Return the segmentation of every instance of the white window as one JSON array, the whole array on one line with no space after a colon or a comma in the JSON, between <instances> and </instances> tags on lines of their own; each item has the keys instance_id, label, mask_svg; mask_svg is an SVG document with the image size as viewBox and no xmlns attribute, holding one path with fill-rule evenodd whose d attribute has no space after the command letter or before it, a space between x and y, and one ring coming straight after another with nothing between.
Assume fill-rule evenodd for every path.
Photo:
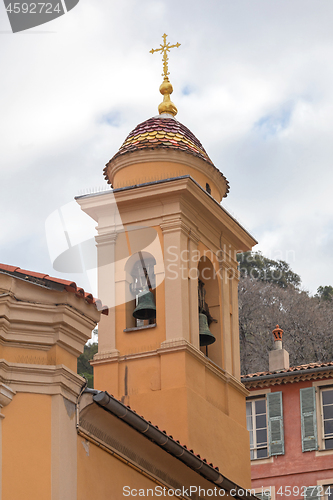
<instances>
[{"instance_id":1,"label":"white window","mask_svg":"<svg viewBox=\"0 0 333 500\"><path fill-rule=\"evenodd\" d=\"M333 391L332 387L327 389L321 389L321 398L322 420L322 431L323 449L333 449Z\"/></svg>"},{"instance_id":2,"label":"white window","mask_svg":"<svg viewBox=\"0 0 333 500\"><path fill-rule=\"evenodd\" d=\"M268 457L267 425L267 419L266 398L259 398L261 399L248 400L246 404L247 428L250 435L250 448L251 460L255 459Z\"/></svg>"}]
</instances>

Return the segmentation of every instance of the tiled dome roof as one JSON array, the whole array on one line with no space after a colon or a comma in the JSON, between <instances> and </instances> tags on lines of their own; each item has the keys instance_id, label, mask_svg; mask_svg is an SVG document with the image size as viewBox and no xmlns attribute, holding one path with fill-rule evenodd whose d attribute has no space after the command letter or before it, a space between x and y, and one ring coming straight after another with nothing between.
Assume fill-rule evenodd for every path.
<instances>
[{"instance_id":1,"label":"tiled dome roof","mask_svg":"<svg viewBox=\"0 0 333 500\"><path fill-rule=\"evenodd\" d=\"M110 168L114 160L121 157L126 154L144 150L149 150L168 149L176 151L181 151L194 156L206 162L209 170L216 171L223 180L225 187L224 193L221 197L226 196L229 190L229 183L225 177L213 163L200 142L187 127L182 124L170 115L163 114L156 117L151 118L137 125L134 129L127 137L117 153L111 159L104 168L104 175L108 183L112 183L109 177L110 173Z\"/></svg>"},{"instance_id":2,"label":"tiled dome roof","mask_svg":"<svg viewBox=\"0 0 333 500\"><path fill-rule=\"evenodd\" d=\"M212 165L213 164L199 140L195 137L189 129L173 118L161 117L153 117L138 125L135 128L127 137L119 150L110 161L124 154L144 149L148 149L165 148L183 151L198 157Z\"/></svg>"}]
</instances>

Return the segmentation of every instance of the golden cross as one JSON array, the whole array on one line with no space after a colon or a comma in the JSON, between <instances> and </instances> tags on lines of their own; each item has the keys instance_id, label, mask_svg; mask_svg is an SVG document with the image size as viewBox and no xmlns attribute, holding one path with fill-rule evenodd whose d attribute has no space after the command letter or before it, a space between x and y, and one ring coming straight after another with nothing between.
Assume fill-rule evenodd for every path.
<instances>
[{"instance_id":1,"label":"golden cross","mask_svg":"<svg viewBox=\"0 0 333 500\"><path fill-rule=\"evenodd\" d=\"M170 43L166 43L166 39L167 35L165 33L162 37L164 41L164 45L160 44L160 48L156 49L151 49L150 53L155 53L153 52L161 51L163 54L162 60L163 62L163 71L162 75L165 79L170 74L168 71L168 59L167 52L169 52L171 48L175 48L174 47L178 48L181 44L178 43L173 45L170 45Z\"/></svg>"}]
</instances>

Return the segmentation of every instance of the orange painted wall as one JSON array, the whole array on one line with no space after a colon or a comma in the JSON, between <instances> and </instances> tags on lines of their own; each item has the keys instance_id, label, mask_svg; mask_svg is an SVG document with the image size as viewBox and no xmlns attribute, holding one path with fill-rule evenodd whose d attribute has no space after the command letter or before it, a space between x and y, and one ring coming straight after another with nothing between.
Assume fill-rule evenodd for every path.
<instances>
[{"instance_id":1,"label":"orange painted wall","mask_svg":"<svg viewBox=\"0 0 333 500\"><path fill-rule=\"evenodd\" d=\"M28 350L24 347L0 346L0 359L3 358L10 362L29 364L39 364L52 365L63 364L69 367L71 370L76 372L77 366L77 357L67 351L58 345L54 345L48 350L30 349Z\"/></svg>"},{"instance_id":2,"label":"orange painted wall","mask_svg":"<svg viewBox=\"0 0 333 500\"><path fill-rule=\"evenodd\" d=\"M210 184L212 196L217 200L220 201L221 197L217 188L210 178L203 173L190 166L181 164L182 163L164 162L150 162L130 165L120 170L115 174L113 184L115 188L148 182L151 182L157 180L189 175L195 180L196 180L201 187L206 190L206 183Z\"/></svg>"},{"instance_id":3,"label":"orange painted wall","mask_svg":"<svg viewBox=\"0 0 333 500\"><path fill-rule=\"evenodd\" d=\"M78 500L89 500L93 499L100 500L116 500L126 498L123 494L123 487L128 485L132 488L154 488L156 483L108 453L104 451L92 443L87 441L83 437L78 436L77 448L78 458L77 496Z\"/></svg>"},{"instance_id":4,"label":"orange painted wall","mask_svg":"<svg viewBox=\"0 0 333 500\"><path fill-rule=\"evenodd\" d=\"M95 388L108 391L163 430L220 468L228 478L245 487L250 487L249 437L246 429L245 410L245 397L235 388L229 385L205 367L202 361L183 351L132 359L100 365L95 373L99 375L95 383Z\"/></svg>"},{"instance_id":5,"label":"orange painted wall","mask_svg":"<svg viewBox=\"0 0 333 500\"><path fill-rule=\"evenodd\" d=\"M190 321L190 314L198 315L196 281L190 282L187 277L178 280L173 289L167 281L156 288L157 328L125 332L129 313L123 304L115 309L115 320L110 314L110 329L106 322L100 326L99 338L108 340L114 332L116 340L109 352L105 349L105 358L102 349L94 364L94 389L107 391L140 414L215 465L231 480L246 488L250 487L249 437L246 429L245 408L245 393L236 378L234 366L237 360L239 365L238 328L231 326L232 305L234 301L229 295L229 285L223 285L219 276L220 267L216 255L206 247L211 246L216 253L227 237L214 230L216 218L212 215L211 223L207 215L204 223L200 218L192 223L198 224L198 234L203 234L198 246L199 253L208 255L211 262L209 271L214 280L207 279L207 301L212 308L212 315L218 322L211 325L218 342L208 348L209 361L197 350L185 342L191 338L189 333L198 335L197 325L193 326ZM150 164L130 165L116 174L114 183L115 187L151 180L159 174L180 175L178 164L163 162L163 166ZM138 221L139 215L144 220L153 220L153 205L148 201L139 213L129 195L119 206L124 226ZM186 209L189 199L175 196L174 204L169 201L164 211L158 211L159 222L177 219L184 209L184 222L193 215ZM193 245L184 231L172 236L173 228L162 232L161 227L154 227L159 233L162 251L166 245L173 245L177 248L188 250ZM120 297L129 286L129 279L119 278L118 287ZM160 349L162 342L166 340L166 313L175 320L168 332L168 341ZM238 241L237 229L233 229L235 238L228 242L228 249ZM236 270L236 262L229 258L224 270L228 267ZM178 309L170 298L172 292L182 306ZM200 182L193 173L193 177L200 183L212 182L203 175ZM118 274L129 272L124 261ZM134 252L125 243L129 256ZM120 240L116 240L116 255ZM185 168L184 174L189 174L189 167ZM187 305L187 291L191 304ZM192 262L194 269L199 264ZM224 338L223 328L228 333ZM209 223L212 230L208 235ZM192 209L197 210L194 201ZM182 324L184 329L182 341ZM237 300L233 307L237 308Z\"/></svg>"},{"instance_id":6,"label":"orange painted wall","mask_svg":"<svg viewBox=\"0 0 333 500\"><path fill-rule=\"evenodd\" d=\"M2 412L5 416L2 422L2 500L51 500L51 396L44 395L19 393L15 395L9 406L3 408Z\"/></svg>"}]
</instances>

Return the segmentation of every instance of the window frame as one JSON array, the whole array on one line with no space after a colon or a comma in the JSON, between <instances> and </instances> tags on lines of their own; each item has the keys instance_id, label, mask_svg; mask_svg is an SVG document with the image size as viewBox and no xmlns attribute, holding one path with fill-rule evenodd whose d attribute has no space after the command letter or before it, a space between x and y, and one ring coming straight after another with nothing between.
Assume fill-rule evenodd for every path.
<instances>
[{"instance_id":1,"label":"window frame","mask_svg":"<svg viewBox=\"0 0 333 500\"><path fill-rule=\"evenodd\" d=\"M323 393L331 390L333 395L333 386L332 382L331 385L325 386L320 386L319 389L319 394L320 416L320 433L318 433L318 435L320 442L320 449L324 451L329 451L333 452L333 444L331 448L327 448L326 445L326 440L331 439L333 443L333 431L330 435L332 437L325 437L325 429L324 410L323 397ZM333 423L333 418L331 419L325 419L328 420L332 420ZM333 408L333 404L332 402L332 406Z\"/></svg>"},{"instance_id":2,"label":"window frame","mask_svg":"<svg viewBox=\"0 0 333 500\"><path fill-rule=\"evenodd\" d=\"M321 494L320 496L320 500L329 500L333 498L333 478L331 477L332 478L328 478L320 480L317 481L317 486L323 489L324 494ZM331 489L332 495L329 496L328 497L326 493L329 486Z\"/></svg>"},{"instance_id":3,"label":"window frame","mask_svg":"<svg viewBox=\"0 0 333 500\"><path fill-rule=\"evenodd\" d=\"M332 500L333 498L333 483L331 482L328 484L326 484L322 485L324 489L324 493L322 497L323 500ZM328 497L327 492L327 488L330 488L330 494Z\"/></svg>"},{"instance_id":4,"label":"window frame","mask_svg":"<svg viewBox=\"0 0 333 500\"><path fill-rule=\"evenodd\" d=\"M251 408L252 429L248 429L248 415L246 410L247 429L249 433L250 437L250 460L264 460L270 458L269 441L268 422L267 399L266 395L249 398L246 401L246 407L250 402ZM266 427L257 429L256 422L255 403L258 401L264 401L265 405ZM257 447L257 431L266 429L266 445L261 446ZM265 449L266 448L267 452L266 456L260 457L257 456L259 450ZM252 448L251 445L251 432L252 434ZM261 413L257 415L264 415Z\"/></svg>"}]
</instances>

